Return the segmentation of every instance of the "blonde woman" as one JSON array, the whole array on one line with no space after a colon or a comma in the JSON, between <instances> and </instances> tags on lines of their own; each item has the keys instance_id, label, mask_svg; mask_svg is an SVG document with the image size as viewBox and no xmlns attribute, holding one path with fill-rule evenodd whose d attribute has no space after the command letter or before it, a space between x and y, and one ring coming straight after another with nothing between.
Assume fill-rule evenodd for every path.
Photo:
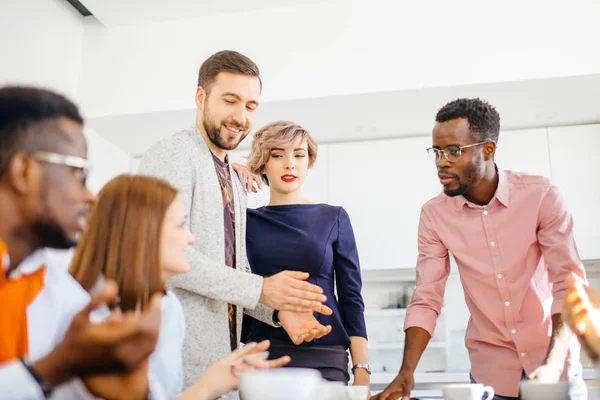
<instances>
[{"instance_id":1,"label":"blonde woman","mask_svg":"<svg viewBox=\"0 0 600 400\"><path fill-rule=\"evenodd\" d=\"M275 358L287 355L293 360L287 366L318 369L326 380L345 382L349 381L347 348L351 351L355 385L368 385L370 373L367 356L367 338L361 289L362 285L358 254L349 216L343 208L324 204L314 204L303 196L301 190L309 169L314 165L317 155L317 144L308 131L295 123L287 121L270 123L257 131L253 140L247 168L251 174L259 175L270 191L269 205L256 209L248 209L247 220L247 245L248 259L253 272L263 276L270 276L287 269L304 271L310 274L309 282L321 287L327 297L326 305L334 311L332 315L315 315L322 325L331 327L331 332L324 337L298 345L282 330L277 330L257 320L252 320L248 330L248 340L253 341L267 339L271 341L270 357ZM243 181L250 178L243 166L237 165L235 167ZM334 294L337 287L337 299Z\"/></svg>"}]
</instances>

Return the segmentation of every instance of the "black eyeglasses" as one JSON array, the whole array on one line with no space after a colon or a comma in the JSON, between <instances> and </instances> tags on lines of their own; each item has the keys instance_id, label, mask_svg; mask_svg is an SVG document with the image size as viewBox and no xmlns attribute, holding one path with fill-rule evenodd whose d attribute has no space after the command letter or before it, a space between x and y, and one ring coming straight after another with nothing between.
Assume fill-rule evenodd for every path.
<instances>
[{"instance_id":1,"label":"black eyeglasses","mask_svg":"<svg viewBox=\"0 0 600 400\"><path fill-rule=\"evenodd\" d=\"M444 149L440 149L432 147L427 149L428 154L435 163L439 163L442 153L449 162L455 162L459 159L462 154L463 149L477 146L492 142L492 140L482 142L468 145L460 146L453 145L449 146Z\"/></svg>"},{"instance_id":2,"label":"black eyeglasses","mask_svg":"<svg viewBox=\"0 0 600 400\"><path fill-rule=\"evenodd\" d=\"M87 182L88 174L89 176L90 165L88 160L84 158L73 156L49 152L34 152L31 156L37 160L43 162L49 163L57 165L62 165L67 166L81 170L80 180L83 187L85 187Z\"/></svg>"}]
</instances>

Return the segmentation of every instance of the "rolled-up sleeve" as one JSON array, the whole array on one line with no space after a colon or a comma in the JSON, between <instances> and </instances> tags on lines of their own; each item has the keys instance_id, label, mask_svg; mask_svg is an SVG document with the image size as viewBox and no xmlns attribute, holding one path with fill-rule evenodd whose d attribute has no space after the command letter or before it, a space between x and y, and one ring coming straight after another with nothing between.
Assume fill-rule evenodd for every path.
<instances>
[{"instance_id":1,"label":"rolled-up sleeve","mask_svg":"<svg viewBox=\"0 0 600 400\"><path fill-rule=\"evenodd\" d=\"M418 233L418 256L416 268L416 288L406 312L404 330L414 326L424 328L432 337L436 326L437 319L441 311L446 284L450 271L450 264L448 250L441 241L432 228L432 224L423 208L421 212Z\"/></svg>"},{"instance_id":2,"label":"rolled-up sleeve","mask_svg":"<svg viewBox=\"0 0 600 400\"><path fill-rule=\"evenodd\" d=\"M349 336L358 336L367 338L367 333L364 315L364 304L361 293L362 283L358 253L355 238L350 220L346 211L340 207L338 218L338 239L333 243L334 257L334 263L338 301L338 306L343 324L346 331Z\"/></svg>"},{"instance_id":3,"label":"rolled-up sleeve","mask_svg":"<svg viewBox=\"0 0 600 400\"><path fill-rule=\"evenodd\" d=\"M581 262L576 246L573 234L573 218L568 210L561 194L556 186L551 186L542 199L539 214L539 226L537 236L548 270L550 281L552 285L553 301L551 309L552 314L561 313L570 280L581 282L584 286L588 285L584 268Z\"/></svg>"}]
</instances>

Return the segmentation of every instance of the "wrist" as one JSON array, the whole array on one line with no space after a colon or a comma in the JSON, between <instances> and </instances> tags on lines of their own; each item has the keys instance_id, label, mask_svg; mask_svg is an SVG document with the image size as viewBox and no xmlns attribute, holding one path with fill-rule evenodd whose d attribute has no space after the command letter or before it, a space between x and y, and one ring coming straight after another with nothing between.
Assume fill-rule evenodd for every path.
<instances>
[{"instance_id":1,"label":"wrist","mask_svg":"<svg viewBox=\"0 0 600 400\"><path fill-rule=\"evenodd\" d=\"M366 374L369 375L371 374L371 369L369 364L365 363L357 363L353 365L352 369L351 369L353 374L356 376L359 371L361 371Z\"/></svg>"},{"instance_id":2,"label":"wrist","mask_svg":"<svg viewBox=\"0 0 600 400\"><path fill-rule=\"evenodd\" d=\"M71 366L66 349L59 345L48 355L32 364L28 364L31 370L31 373L42 381L44 385L50 388L53 388L72 379L74 375L71 371Z\"/></svg>"},{"instance_id":3,"label":"wrist","mask_svg":"<svg viewBox=\"0 0 600 400\"><path fill-rule=\"evenodd\" d=\"M268 285L267 277L263 277L262 280L262 285L260 294L259 298L259 302L263 304L267 304L265 303L266 299L265 294L267 285Z\"/></svg>"},{"instance_id":4,"label":"wrist","mask_svg":"<svg viewBox=\"0 0 600 400\"><path fill-rule=\"evenodd\" d=\"M400 369L399 372L399 374L404 373L414 374L415 368L411 367L413 366L403 364Z\"/></svg>"},{"instance_id":5,"label":"wrist","mask_svg":"<svg viewBox=\"0 0 600 400\"><path fill-rule=\"evenodd\" d=\"M367 370L366 370L362 368L356 368L354 372L353 373L355 379L358 378L362 379L360 380L366 380L364 379L370 380L370 375Z\"/></svg>"}]
</instances>

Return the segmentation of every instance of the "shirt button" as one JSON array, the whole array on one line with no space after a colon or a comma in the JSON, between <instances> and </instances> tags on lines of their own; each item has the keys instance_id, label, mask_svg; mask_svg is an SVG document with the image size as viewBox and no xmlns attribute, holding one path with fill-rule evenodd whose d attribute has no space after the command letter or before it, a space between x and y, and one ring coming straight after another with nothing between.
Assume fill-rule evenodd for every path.
<instances>
[{"instance_id":1,"label":"shirt button","mask_svg":"<svg viewBox=\"0 0 600 400\"><path fill-rule=\"evenodd\" d=\"M506 301L505 304L506 307L509 307L510 306L510 302L508 301Z\"/></svg>"},{"instance_id":2,"label":"shirt button","mask_svg":"<svg viewBox=\"0 0 600 400\"><path fill-rule=\"evenodd\" d=\"M512 329L511 332L513 334L517 333L516 332L516 329Z\"/></svg>"},{"instance_id":3,"label":"shirt button","mask_svg":"<svg viewBox=\"0 0 600 400\"><path fill-rule=\"evenodd\" d=\"M484 211L483 212L484 215L488 215L488 211L486 210Z\"/></svg>"},{"instance_id":4,"label":"shirt button","mask_svg":"<svg viewBox=\"0 0 600 400\"><path fill-rule=\"evenodd\" d=\"M526 353L522 352L520 353L521 357L525 357L526 355Z\"/></svg>"},{"instance_id":5,"label":"shirt button","mask_svg":"<svg viewBox=\"0 0 600 400\"><path fill-rule=\"evenodd\" d=\"M498 279L502 279L503 275L500 273L497 275Z\"/></svg>"},{"instance_id":6,"label":"shirt button","mask_svg":"<svg viewBox=\"0 0 600 400\"><path fill-rule=\"evenodd\" d=\"M492 247L495 246L495 242L493 240L490 244Z\"/></svg>"}]
</instances>

